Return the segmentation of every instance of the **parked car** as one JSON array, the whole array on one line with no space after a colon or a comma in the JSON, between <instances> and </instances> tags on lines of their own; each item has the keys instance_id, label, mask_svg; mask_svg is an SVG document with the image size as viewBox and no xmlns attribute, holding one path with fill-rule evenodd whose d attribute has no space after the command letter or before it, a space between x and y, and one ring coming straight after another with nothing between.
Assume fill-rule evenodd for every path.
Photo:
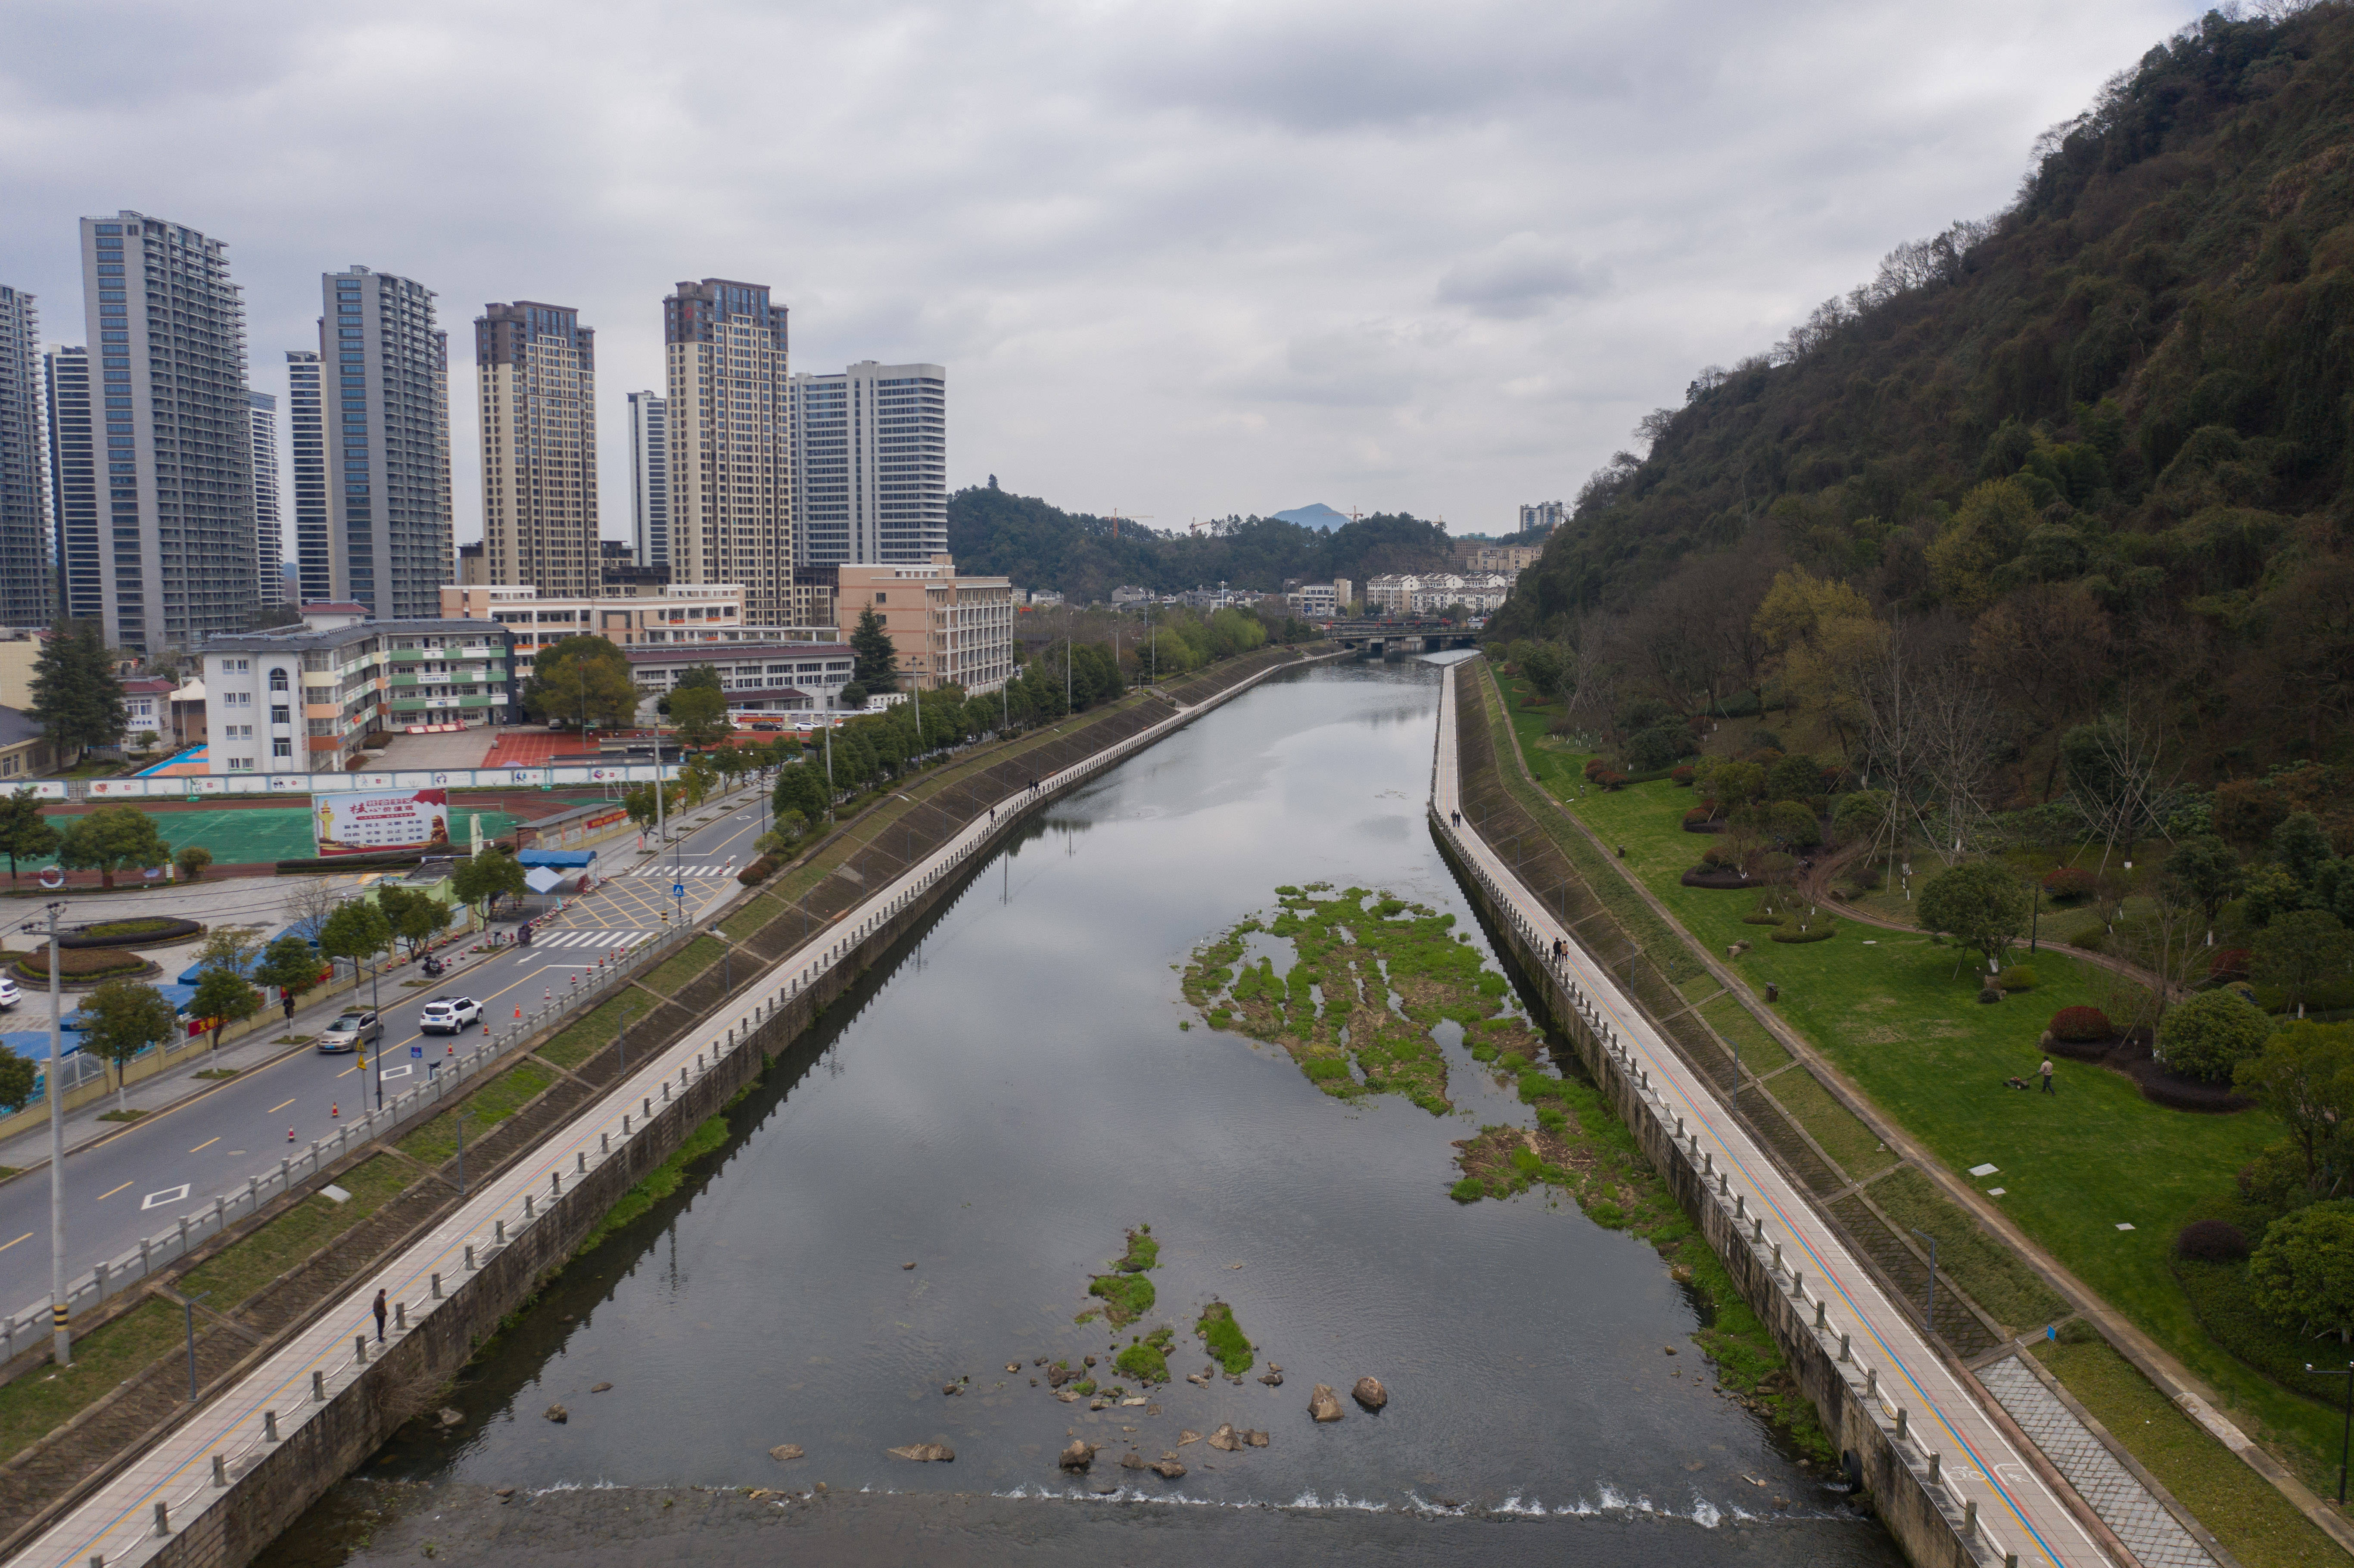
<instances>
[{"instance_id":1,"label":"parked car","mask_svg":"<svg viewBox=\"0 0 2354 1568\"><path fill-rule=\"evenodd\" d=\"M479 1002L468 997L440 997L424 1003L419 1023L419 1032L427 1033L454 1033L481 1021L482 1010Z\"/></svg>"},{"instance_id":2,"label":"parked car","mask_svg":"<svg viewBox=\"0 0 2354 1568\"><path fill-rule=\"evenodd\" d=\"M351 1010L345 1012L332 1023L319 1040L316 1049L321 1054L348 1054L355 1052L363 1046L380 1041L382 1027L376 1013L363 1010Z\"/></svg>"},{"instance_id":3,"label":"parked car","mask_svg":"<svg viewBox=\"0 0 2354 1568\"><path fill-rule=\"evenodd\" d=\"M17 983L12 979L0 976L0 1009L13 1008L21 999L21 991Z\"/></svg>"}]
</instances>

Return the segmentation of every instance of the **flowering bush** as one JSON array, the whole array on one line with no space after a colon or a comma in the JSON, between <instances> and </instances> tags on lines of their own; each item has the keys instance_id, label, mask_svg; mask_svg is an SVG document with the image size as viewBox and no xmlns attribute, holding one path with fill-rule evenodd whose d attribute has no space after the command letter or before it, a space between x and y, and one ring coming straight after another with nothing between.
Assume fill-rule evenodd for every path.
<instances>
[{"instance_id":1,"label":"flowering bush","mask_svg":"<svg viewBox=\"0 0 2354 1568\"><path fill-rule=\"evenodd\" d=\"M1682 820L1685 826L1689 827L1707 823L1712 818L1712 814L1706 805L1697 805L1684 812Z\"/></svg>"},{"instance_id":2,"label":"flowering bush","mask_svg":"<svg viewBox=\"0 0 2354 1568\"><path fill-rule=\"evenodd\" d=\"M1582 770L1585 778L1589 781L1594 781L1599 773L1605 770L1606 765L1602 758L1598 756L1588 758Z\"/></svg>"},{"instance_id":3,"label":"flowering bush","mask_svg":"<svg viewBox=\"0 0 2354 1568\"><path fill-rule=\"evenodd\" d=\"M2228 948L2217 950L2210 962L2210 977L2218 983L2247 980L2252 957L2251 949L2240 948Z\"/></svg>"},{"instance_id":4,"label":"flowering bush","mask_svg":"<svg viewBox=\"0 0 2354 1568\"><path fill-rule=\"evenodd\" d=\"M1614 791L1625 788L1628 781L1627 775L1605 768L1591 776L1594 782L1603 789Z\"/></svg>"},{"instance_id":5,"label":"flowering bush","mask_svg":"<svg viewBox=\"0 0 2354 1568\"><path fill-rule=\"evenodd\" d=\"M2048 1027L2054 1039L2074 1043L2081 1043L2109 1039L2115 1033L2112 1024L2101 1009L2087 1005L2074 1005L2062 1009L2053 1015Z\"/></svg>"},{"instance_id":6,"label":"flowering bush","mask_svg":"<svg viewBox=\"0 0 2354 1568\"><path fill-rule=\"evenodd\" d=\"M1680 765L1670 769L1669 777L1676 787L1690 787L1693 784L1695 776L1693 768L1690 765Z\"/></svg>"},{"instance_id":7,"label":"flowering bush","mask_svg":"<svg viewBox=\"0 0 2354 1568\"><path fill-rule=\"evenodd\" d=\"M2079 867L2062 865L2045 875L2041 885L2045 895L2056 900L2079 899L2089 895L2095 890L2097 879L2091 871Z\"/></svg>"}]
</instances>

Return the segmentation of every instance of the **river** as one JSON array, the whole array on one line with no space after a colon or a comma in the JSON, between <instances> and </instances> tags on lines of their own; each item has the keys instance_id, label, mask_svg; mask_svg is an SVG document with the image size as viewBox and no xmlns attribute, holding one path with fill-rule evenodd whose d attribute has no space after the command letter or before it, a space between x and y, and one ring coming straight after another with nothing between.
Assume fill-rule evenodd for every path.
<instances>
[{"instance_id":1,"label":"river","mask_svg":"<svg viewBox=\"0 0 2354 1568\"><path fill-rule=\"evenodd\" d=\"M448 1396L462 1425L414 1422L362 1469L368 1480L523 1489L790 1486L874 1494L993 1493L1000 1510L1108 1514L1095 1489L1201 1505L1274 1505L1242 1517L1344 1520L1453 1509L1540 1532L1515 1538L1553 1561L1878 1564L1901 1561L1891 1541L1784 1453L1753 1414L1716 1392L1692 1343L1697 1309L1647 1245L1533 1193L1465 1206L1449 1200L1454 1139L1532 1115L1458 1047L1448 1052L1456 1115L1439 1118L1392 1097L1348 1103L1321 1095L1279 1051L1204 1025L1178 992L1187 955L1294 883L1381 887L1452 913L1487 949L1424 819L1439 674L1431 662L1323 666L1273 679L1050 808L776 1066L731 1116L732 1139L671 1199L570 1266ZM1037 1360L1103 1355L1160 1322L1176 1327L1172 1374L1204 1368L1194 1315L1219 1298L1285 1383L1172 1382L1146 1406L1092 1412L1032 1384ZM1076 1322L1088 1284L1140 1224L1161 1243L1157 1307L1129 1331ZM1306 1414L1312 1383L1348 1388L1368 1372L1387 1385L1388 1408L1318 1426ZM321 1505L265 1561L319 1562L349 1497ZM1225 1424L1268 1432L1268 1445L1228 1453L1179 1438ZM1066 1478L1055 1457L1075 1433L1104 1446L1090 1475ZM1175 1450L1188 1472L1175 1481L1115 1465L1131 1445L1148 1460ZM954 1463L911 1463L885 1450L918 1442L950 1446Z\"/></svg>"}]
</instances>

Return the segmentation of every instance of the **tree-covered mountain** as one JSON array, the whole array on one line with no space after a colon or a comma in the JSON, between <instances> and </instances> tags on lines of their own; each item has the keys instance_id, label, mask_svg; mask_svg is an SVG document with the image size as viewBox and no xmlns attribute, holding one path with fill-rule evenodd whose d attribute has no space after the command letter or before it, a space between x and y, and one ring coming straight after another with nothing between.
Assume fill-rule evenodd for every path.
<instances>
[{"instance_id":1,"label":"tree-covered mountain","mask_svg":"<svg viewBox=\"0 0 2354 1568\"><path fill-rule=\"evenodd\" d=\"M1371 575L1434 567L1443 562L1451 546L1443 526L1403 514L1374 514L1328 531L1267 517L1227 518L1205 524L1201 534L1156 529L1122 519L1115 540L1111 519L1064 511L1042 500L989 487L971 487L954 493L949 503L949 546L961 570L1009 576L1019 587L1055 588L1082 602L1107 598L1113 588L1130 584L1163 592L1225 584L1265 591L1279 591L1287 578L1320 582L1342 576L1360 585Z\"/></svg>"},{"instance_id":2,"label":"tree-covered mountain","mask_svg":"<svg viewBox=\"0 0 2354 1568\"><path fill-rule=\"evenodd\" d=\"M1850 585L1882 622L1942 630L2027 728L2043 734L2125 703L2163 713L2186 751L2226 771L2344 745L2354 709L2354 8L2335 0L2273 17L2209 13L2112 80L2090 111L2047 132L2014 204L1993 217L1892 250L1872 282L1825 303L1770 352L1695 376L1681 405L1645 419L1640 442L1598 471L1498 620L1502 637L1566 638L1598 606L1686 635L1648 655L1660 672L1687 658L1707 623L1747 629L1777 571ZM1723 655L1751 664L1731 685L1752 684L1772 648Z\"/></svg>"}]
</instances>

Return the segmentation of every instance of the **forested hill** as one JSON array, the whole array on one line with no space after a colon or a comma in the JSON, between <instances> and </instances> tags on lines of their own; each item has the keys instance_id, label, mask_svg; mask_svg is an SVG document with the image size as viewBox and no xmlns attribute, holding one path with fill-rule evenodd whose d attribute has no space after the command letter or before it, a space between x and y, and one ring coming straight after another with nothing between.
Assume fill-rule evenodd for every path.
<instances>
[{"instance_id":1,"label":"forested hill","mask_svg":"<svg viewBox=\"0 0 2354 1568\"><path fill-rule=\"evenodd\" d=\"M956 493L949 501L949 543L960 570L1010 576L1018 587L1055 588L1081 602L1103 599L1122 584L1171 591L1221 583L1267 591L1280 590L1285 578L1327 582L1337 575L1361 585L1367 576L1438 565L1448 552L1448 536L1440 525L1403 514L1374 514L1327 532L1273 518L1228 518L1205 525L1200 535L1121 521L1116 541L1110 519L1061 510L1040 499L974 486Z\"/></svg>"},{"instance_id":2,"label":"forested hill","mask_svg":"<svg viewBox=\"0 0 2354 1568\"><path fill-rule=\"evenodd\" d=\"M2354 561L2348 553L2354 392L2354 5L2333 0L2274 21L2207 15L2115 78L2087 113L2048 132L2011 208L1892 251L1873 282L1824 305L1769 353L1695 377L1682 404L1643 421L1644 454L1623 453L1598 472L1498 621L1502 637L1565 637L1595 606L1632 612L1706 583L1717 622L1747 626L1769 578L1785 565L1850 583L1888 623L1943 620L1991 655L2032 630L2077 671L2064 716L2158 693L2249 732L2269 725L2295 750L2354 706Z\"/></svg>"}]
</instances>

